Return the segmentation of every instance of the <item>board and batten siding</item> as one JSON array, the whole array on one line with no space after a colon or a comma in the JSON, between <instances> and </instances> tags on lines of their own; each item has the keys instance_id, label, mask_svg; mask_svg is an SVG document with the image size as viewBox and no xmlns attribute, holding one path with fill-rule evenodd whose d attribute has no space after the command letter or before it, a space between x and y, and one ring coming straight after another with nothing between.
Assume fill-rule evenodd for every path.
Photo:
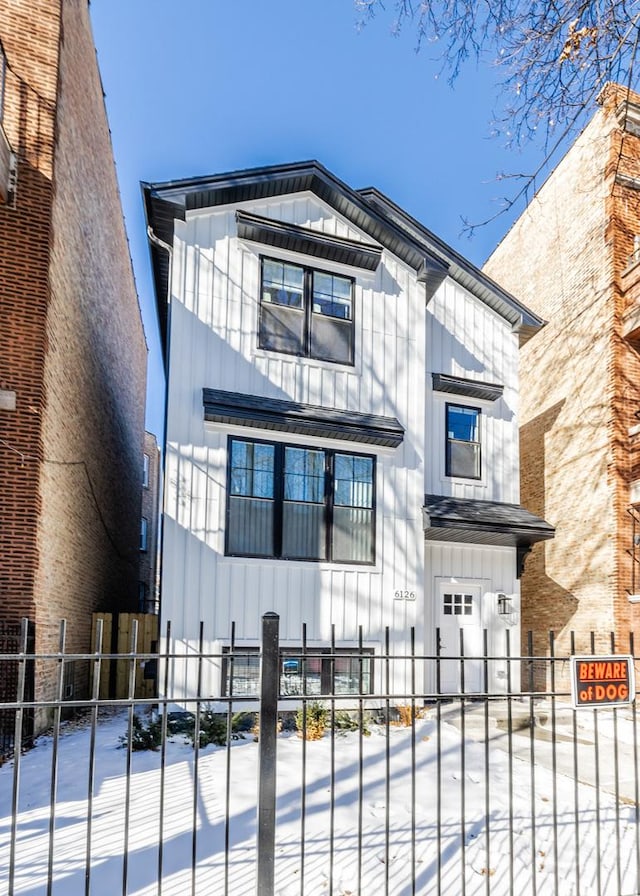
<instances>
[{"instance_id":1,"label":"board and batten siding","mask_svg":"<svg viewBox=\"0 0 640 896\"><path fill-rule=\"evenodd\" d=\"M425 492L462 498L519 503L518 410L518 338L504 319L473 297L461 286L447 279L428 306L427 312L426 453L427 458ZM445 405L448 401L480 408L481 414L480 432L482 475L481 480L458 479L445 476ZM433 391L431 373L440 373L505 386L502 397L493 402Z\"/></svg>"},{"instance_id":2,"label":"board and batten siding","mask_svg":"<svg viewBox=\"0 0 640 896\"><path fill-rule=\"evenodd\" d=\"M441 585L450 584L452 589L464 591L467 585L480 587L480 613L477 646L481 643L486 629L487 637L487 655L498 658L490 662L487 669L489 691L496 693L506 692L509 673L513 689L518 689L520 681L520 670L518 662L512 661L509 669L506 658L508 644L511 656L520 656L520 582L516 575L516 549L512 547L498 547L447 542L428 542L425 546L426 587L425 618L427 635L426 652L433 655L437 652L437 634L441 635L441 655L460 656L458 631L452 642L450 631L448 641L438 629L444 622L439 613ZM497 613L498 594L503 593L510 599L514 613L507 618L501 618ZM436 688L435 671L432 666L426 673L425 687L429 690ZM465 654L474 655L472 638L465 639ZM473 690L473 683L467 678L466 686ZM479 681L482 689L483 671Z\"/></svg>"},{"instance_id":3,"label":"board and batten siding","mask_svg":"<svg viewBox=\"0 0 640 896\"><path fill-rule=\"evenodd\" d=\"M273 610L280 615L282 641L300 645L302 623L306 623L308 644L328 645L334 625L336 641L356 644L361 625L365 644L380 648L387 625L396 633L406 633L413 624L422 627L424 600L424 564L422 510L425 476L424 437L425 381L425 297L413 271L385 251L375 274L237 240L234 206L187 213L186 221L175 223L171 300L162 600L163 625L170 619L176 644L195 640L202 619L206 650L215 651L228 644L233 621L238 644L258 644L261 616ZM234 429L203 421L202 389L206 387L398 418L405 430L404 442L395 450L351 442L313 440L320 445L373 455L377 458L376 561L374 566L234 558L224 556L228 436ZM257 345L261 254L354 277L355 362L353 367L263 351ZM242 203L244 210L353 239L367 239L311 194L290 200ZM309 439L239 426L236 435L309 445ZM219 663L205 667L206 690L215 696L219 687ZM394 600L395 590L412 592L414 600Z\"/></svg>"}]
</instances>

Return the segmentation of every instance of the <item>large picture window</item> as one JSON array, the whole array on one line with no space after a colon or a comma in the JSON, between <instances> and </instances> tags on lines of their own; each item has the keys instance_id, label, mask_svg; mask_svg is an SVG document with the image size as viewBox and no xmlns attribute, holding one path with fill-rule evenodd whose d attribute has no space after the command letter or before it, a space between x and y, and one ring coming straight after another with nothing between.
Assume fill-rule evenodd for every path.
<instances>
[{"instance_id":1,"label":"large picture window","mask_svg":"<svg viewBox=\"0 0 640 896\"><path fill-rule=\"evenodd\" d=\"M353 364L353 279L271 259L263 258L259 334L259 347L266 349L334 362Z\"/></svg>"},{"instance_id":2,"label":"large picture window","mask_svg":"<svg viewBox=\"0 0 640 896\"><path fill-rule=\"evenodd\" d=\"M446 476L474 479L479 479L481 474L480 415L480 409L462 405L446 404Z\"/></svg>"},{"instance_id":3,"label":"large picture window","mask_svg":"<svg viewBox=\"0 0 640 896\"><path fill-rule=\"evenodd\" d=\"M369 456L324 449L230 438L226 540L226 553L230 555L372 564L375 559L375 459Z\"/></svg>"}]
</instances>

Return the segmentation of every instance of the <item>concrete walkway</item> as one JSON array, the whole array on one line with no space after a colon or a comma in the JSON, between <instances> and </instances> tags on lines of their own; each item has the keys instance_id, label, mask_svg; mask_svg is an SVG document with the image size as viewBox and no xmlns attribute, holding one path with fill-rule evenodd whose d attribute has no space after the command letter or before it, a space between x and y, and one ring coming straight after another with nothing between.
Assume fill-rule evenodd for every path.
<instances>
[{"instance_id":1,"label":"concrete walkway","mask_svg":"<svg viewBox=\"0 0 640 896\"><path fill-rule=\"evenodd\" d=\"M441 705L442 720L461 730L461 715L464 710L465 737L481 743L488 737L492 748L512 753L517 759L543 767L569 778L598 788L602 791L618 797L619 801L637 805L640 789L640 771L638 767L638 751L640 747L640 713L635 721L632 707L585 709L574 710L568 702L526 697L492 700L486 705L484 699L468 701L462 705L457 701Z\"/></svg>"}]
</instances>

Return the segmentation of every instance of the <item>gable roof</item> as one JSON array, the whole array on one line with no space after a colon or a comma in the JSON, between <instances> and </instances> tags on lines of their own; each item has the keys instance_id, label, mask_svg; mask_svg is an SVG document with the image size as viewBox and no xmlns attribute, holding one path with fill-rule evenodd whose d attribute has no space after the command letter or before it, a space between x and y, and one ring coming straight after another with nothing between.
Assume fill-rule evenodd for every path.
<instances>
[{"instance_id":1,"label":"gable roof","mask_svg":"<svg viewBox=\"0 0 640 896\"><path fill-rule=\"evenodd\" d=\"M163 347L166 353L167 301L170 267L168 247L172 246L175 220L184 220L187 211L262 199L302 192L312 192L371 239L413 268L426 289L426 299L430 298L448 275L500 315L525 339L545 323L474 266L375 189L353 190L315 160L287 164L248 169L222 174L157 183L141 183L148 232L156 297Z\"/></svg>"}]
</instances>

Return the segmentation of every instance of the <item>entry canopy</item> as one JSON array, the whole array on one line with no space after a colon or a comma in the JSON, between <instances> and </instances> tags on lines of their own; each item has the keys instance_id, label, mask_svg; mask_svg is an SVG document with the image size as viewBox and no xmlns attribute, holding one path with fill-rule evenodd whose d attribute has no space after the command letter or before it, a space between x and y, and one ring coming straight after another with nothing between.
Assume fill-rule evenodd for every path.
<instances>
[{"instance_id":1,"label":"entry canopy","mask_svg":"<svg viewBox=\"0 0 640 896\"><path fill-rule=\"evenodd\" d=\"M452 542L516 547L518 552L518 578L521 574L525 557L534 543L555 537L555 529L544 520L517 504L458 498L427 494L423 510L425 537L429 541Z\"/></svg>"}]
</instances>

